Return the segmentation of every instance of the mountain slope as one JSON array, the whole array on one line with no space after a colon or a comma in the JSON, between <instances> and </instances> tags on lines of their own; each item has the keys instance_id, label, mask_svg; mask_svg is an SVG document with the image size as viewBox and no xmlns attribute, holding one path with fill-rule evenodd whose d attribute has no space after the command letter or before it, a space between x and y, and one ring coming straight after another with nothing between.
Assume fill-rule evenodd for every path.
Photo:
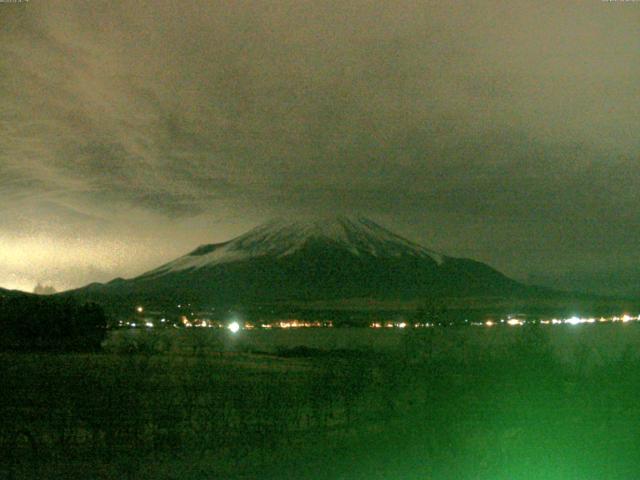
<instances>
[{"instance_id":1,"label":"mountain slope","mask_svg":"<svg viewBox=\"0 0 640 480\"><path fill-rule=\"evenodd\" d=\"M201 246L186 255L130 280L117 279L107 284L93 284L77 291L77 294L99 301L122 302L145 301L156 303L195 302L201 305L340 299L363 297L382 299L403 299L420 298L428 295L451 296L509 296L526 292L527 288L480 262L443 255L403 238L367 219L340 217L326 220L304 221L279 220L266 223L228 242Z\"/></svg>"},{"instance_id":2,"label":"mountain slope","mask_svg":"<svg viewBox=\"0 0 640 480\"><path fill-rule=\"evenodd\" d=\"M193 269L208 268L226 263L245 261L262 257L283 258L301 252L311 244L324 242L326 246L347 251L356 256L370 256L380 258L410 256L420 258L429 258L442 264L443 256L400 237L367 219L352 220L343 216L326 221L295 221L277 220L259 226L235 239L225 243L205 245L182 257L147 273L137 278L145 278Z\"/></svg>"},{"instance_id":3,"label":"mountain slope","mask_svg":"<svg viewBox=\"0 0 640 480\"><path fill-rule=\"evenodd\" d=\"M7 298L21 296L33 296L33 294L16 290L11 290L0 288L0 298Z\"/></svg>"}]
</instances>

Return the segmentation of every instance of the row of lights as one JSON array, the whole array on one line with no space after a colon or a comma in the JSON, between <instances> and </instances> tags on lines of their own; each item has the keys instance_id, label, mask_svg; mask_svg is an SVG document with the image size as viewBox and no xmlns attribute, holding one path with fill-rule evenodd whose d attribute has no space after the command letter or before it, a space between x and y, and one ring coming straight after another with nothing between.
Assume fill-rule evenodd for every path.
<instances>
[{"instance_id":1,"label":"row of lights","mask_svg":"<svg viewBox=\"0 0 640 480\"><path fill-rule=\"evenodd\" d=\"M255 328L253 324L248 322L242 325L237 321L233 321L225 325L219 322L215 322L204 319L197 319L189 320L184 314L180 319L180 323L185 327L228 328L232 333L236 333L242 329L251 330ZM318 321L310 322L293 319L279 322L272 324L261 324L260 326L265 329L278 328L288 329L289 328L310 328L333 327L333 321ZM138 322L126 322L120 321L119 326L129 326L134 328L138 326ZM148 328L154 328L154 323L149 321L139 324ZM138 306L134 310L141 315L144 311L144 306ZM161 322L165 323L166 319L162 317Z\"/></svg>"},{"instance_id":2,"label":"row of lights","mask_svg":"<svg viewBox=\"0 0 640 480\"><path fill-rule=\"evenodd\" d=\"M389 328L398 328L403 329L411 326L414 328L426 328L435 326L431 323L418 323L410 324L404 321L399 322L374 322L369 324L370 328L378 329Z\"/></svg>"},{"instance_id":3,"label":"row of lights","mask_svg":"<svg viewBox=\"0 0 640 480\"><path fill-rule=\"evenodd\" d=\"M606 323L613 323L617 322L626 323L634 321L640 321L640 315L634 317L627 314L619 316L594 318L596 317L582 317L574 316L563 319L554 318L549 320L540 320L539 323L545 325L576 325L583 324ZM499 323L506 324L510 326L521 326L527 323L525 320L516 318L508 318L507 320L501 319ZM496 321L488 320L483 323L474 323L471 325L476 325L490 327L496 325Z\"/></svg>"},{"instance_id":4,"label":"row of lights","mask_svg":"<svg viewBox=\"0 0 640 480\"><path fill-rule=\"evenodd\" d=\"M586 318L575 316L563 319L540 320L539 323L545 325L556 325L565 324L572 325L617 322L627 323L634 321L640 321L640 315L634 317L627 314L620 316L594 318L590 317ZM276 328L310 328L333 327L333 322L309 322L297 320L279 321L274 324L262 324L261 327L265 329ZM492 327L499 323L511 326L522 326L528 321L510 316L506 319L500 319L498 323L490 319L483 322L472 322L471 326L479 326ZM180 318L184 327L214 327L223 328L222 324L204 320L189 321L185 315ZM399 322L374 322L369 325L373 329L390 328L398 328L403 329L410 325L406 321ZM244 328L249 330L255 328L249 322L242 327L239 322L233 321L226 326L233 334ZM413 323L413 328L424 328L433 327L434 323ZM150 328L154 327L153 322L145 321L144 326ZM138 306L135 311L140 314L144 312L143 306ZM127 326L136 327L138 323L132 322L126 322ZM165 323L166 319L162 318L160 323ZM120 326L125 325L121 320Z\"/></svg>"},{"instance_id":5,"label":"row of lights","mask_svg":"<svg viewBox=\"0 0 640 480\"><path fill-rule=\"evenodd\" d=\"M572 325L617 322L626 323L634 321L640 321L640 315L634 317L626 314L621 316L605 317L601 317L597 319L593 317L585 318L574 316L563 319L554 318L549 320L540 320L539 323L544 325L562 325L560 324ZM483 322L471 322L470 326L479 326L492 327L501 324L505 324L509 326L522 326L528 323L537 323L539 322L529 322L524 319L508 317L507 319L500 319L499 321L487 320ZM405 328L410 325L405 322L374 322L369 325L373 329L392 328ZM411 325L415 328L422 328L436 326L432 323L416 323Z\"/></svg>"}]
</instances>

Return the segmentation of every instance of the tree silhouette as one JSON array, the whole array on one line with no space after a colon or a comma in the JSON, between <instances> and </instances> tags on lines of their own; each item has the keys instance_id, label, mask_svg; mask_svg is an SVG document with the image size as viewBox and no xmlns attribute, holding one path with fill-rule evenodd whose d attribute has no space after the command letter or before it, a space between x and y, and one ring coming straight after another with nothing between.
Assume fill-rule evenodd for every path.
<instances>
[{"instance_id":1,"label":"tree silhouette","mask_svg":"<svg viewBox=\"0 0 640 480\"><path fill-rule=\"evenodd\" d=\"M0 299L0 328L3 334L0 343L0 348L7 350L63 350L86 351L98 350L106 333L107 318L101 307L95 304L81 304L74 300L54 297L37 297L25 295Z\"/></svg>"}]
</instances>

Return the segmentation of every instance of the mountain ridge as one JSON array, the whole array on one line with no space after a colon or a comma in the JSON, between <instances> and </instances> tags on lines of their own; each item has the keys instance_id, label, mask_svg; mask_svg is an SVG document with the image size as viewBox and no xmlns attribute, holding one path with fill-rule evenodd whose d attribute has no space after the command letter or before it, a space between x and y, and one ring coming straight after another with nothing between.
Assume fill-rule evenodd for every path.
<instances>
[{"instance_id":1,"label":"mountain ridge","mask_svg":"<svg viewBox=\"0 0 640 480\"><path fill-rule=\"evenodd\" d=\"M336 217L332 219L311 220L283 219L266 222L226 242L201 245L185 255L131 279L115 279L105 284L93 284L67 293L103 303L148 303L177 304L189 302L204 306L330 300L365 298L390 300L423 298L427 296L454 297L524 295L533 290L481 262L448 256L406 239L366 218Z\"/></svg>"},{"instance_id":2,"label":"mountain ridge","mask_svg":"<svg viewBox=\"0 0 640 480\"><path fill-rule=\"evenodd\" d=\"M196 269L229 262L246 260L267 255L282 257L290 255L303 248L308 243L314 240L323 240L344 246L356 255L391 256L404 254L429 257L441 264L445 256L401 237L365 217L352 218L340 215L331 219L313 220L291 220L277 219L264 223L237 237L225 242L201 245L186 255L143 274L136 278L148 277L192 268Z\"/></svg>"}]
</instances>

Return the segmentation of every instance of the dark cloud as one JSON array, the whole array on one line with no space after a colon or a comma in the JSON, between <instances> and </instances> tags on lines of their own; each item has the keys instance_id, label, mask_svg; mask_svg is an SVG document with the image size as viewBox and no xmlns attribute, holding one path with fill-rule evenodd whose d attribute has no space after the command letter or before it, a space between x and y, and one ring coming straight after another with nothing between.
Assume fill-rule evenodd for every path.
<instances>
[{"instance_id":1,"label":"dark cloud","mask_svg":"<svg viewBox=\"0 0 640 480\"><path fill-rule=\"evenodd\" d=\"M269 216L287 213L358 212L371 215L432 248L485 260L522 279L532 275L588 277L602 271L633 271L640 251L634 240L640 233L640 216L634 188L640 175L637 99L640 94L640 8L625 2L381 2L367 1L181 2L162 0L92 2L54 1L0 5L0 214L0 240L8 253L0 257L0 275L25 276L30 266L60 272L45 279L68 287L88 280L76 269L98 268L97 279L138 272L201 242L219 240ZM73 268L24 251L19 244L36 241L35 251L50 252L73 245L76 238L89 245ZM139 255L154 244L153 254Z\"/></svg>"}]
</instances>

